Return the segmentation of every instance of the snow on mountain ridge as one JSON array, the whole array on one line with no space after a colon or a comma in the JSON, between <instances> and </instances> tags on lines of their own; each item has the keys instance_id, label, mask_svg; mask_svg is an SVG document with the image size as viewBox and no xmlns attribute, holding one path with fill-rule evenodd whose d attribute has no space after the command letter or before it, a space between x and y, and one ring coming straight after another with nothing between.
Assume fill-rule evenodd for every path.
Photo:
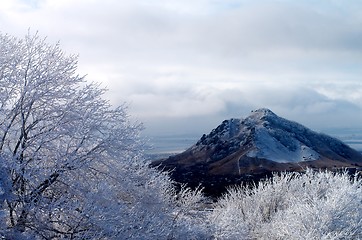
<instances>
[{"instance_id":1,"label":"snow on mountain ridge","mask_svg":"<svg viewBox=\"0 0 362 240\"><path fill-rule=\"evenodd\" d=\"M297 162L315 160L319 159L320 156L313 148L310 138L315 137L316 133L312 131L300 124L280 117L275 114L270 110L265 108L261 108L251 112L251 115L243 119L232 119L224 121L208 135L203 135L194 148L206 146L213 147L222 145L223 147L228 148L228 152L237 149L248 141L252 141L255 147L248 150L246 156L268 159L279 163L292 162Z\"/></svg>"},{"instance_id":2,"label":"snow on mountain ridge","mask_svg":"<svg viewBox=\"0 0 362 240\"><path fill-rule=\"evenodd\" d=\"M308 140L309 137L314 135L312 131L306 128L300 124L280 117L275 114L269 109L262 108L252 112L252 114L246 119L251 119L254 121L248 121L255 123L254 141L256 148L248 152L247 156L252 157L265 158L279 163L290 162L298 162L310 160L316 160L321 156L313 149Z\"/></svg>"},{"instance_id":3,"label":"snow on mountain ridge","mask_svg":"<svg viewBox=\"0 0 362 240\"><path fill-rule=\"evenodd\" d=\"M281 141L276 138L279 136L274 136L270 133L268 129L264 127L257 127L255 133L255 137L254 141L256 149L248 152L247 156L251 157L255 157L268 159L277 162L281 163L288 162L299 162L309 160L316 160L319 158L319 154L311 148L305 145L303 142L299 141L291 136L286 137L288 142L284 141Z\"/></svg>"}]
</instances>

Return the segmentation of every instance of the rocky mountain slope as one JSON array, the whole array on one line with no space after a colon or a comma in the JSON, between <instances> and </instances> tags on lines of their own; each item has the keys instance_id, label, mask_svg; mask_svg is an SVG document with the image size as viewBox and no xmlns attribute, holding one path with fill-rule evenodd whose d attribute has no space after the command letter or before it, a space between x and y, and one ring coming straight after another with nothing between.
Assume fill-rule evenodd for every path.
<instances>
[{"instance_id":1,"label":"rocky mountain slope","mask_svg":"<svg viewBox=\"0 0 362 240\"><path fill-rule=\"evenodd\" d=\"M246 182L258 179L279 171L300 171L306 168L325 168L329 169L358 168L362 166L362 154L351 148L339 140L324 134L317 133L297 123L278 116L268 109L258 109L249 116L243 119L232 119L224 121L207 135L203 135L199 141L184 152L168 158L153 162L153 165L172 172L172 177L177 181L195 185L202 184L210 194L219 192L227 185L243 181Z\"/></svg>"}]
</instances>

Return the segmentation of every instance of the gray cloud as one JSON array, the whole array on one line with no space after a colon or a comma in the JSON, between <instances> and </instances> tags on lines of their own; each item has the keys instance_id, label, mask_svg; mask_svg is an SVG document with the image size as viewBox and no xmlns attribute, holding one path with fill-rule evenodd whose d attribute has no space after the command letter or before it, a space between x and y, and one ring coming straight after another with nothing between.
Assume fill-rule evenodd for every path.
<instances>
[{"instance_id":1,"label":"gray cloud","mask_svg":"<svg viewBox=\"0 0 362 240\"><path fill-rule=\"evenodd\" d=\"M229 0L225 1L203 0L198 1L158 0L106 0L102 1L70 0L57 1L43 0L4 0L0 13L0 22L3 31L13 35L23 36L29 27L34 31L39 30L40 34L48 36L49 41L60 41L64 49L71 53L80 53L79 71L88 74L89 81L100 81L110 90L107 96L114 105L129 101L131 114L145 122L153 134L166 125L163 121L170 122L167 132L197 131L225 118L242 116L257 107L268 107L280 114L316 127L323 126L323 121L334 126L359 126L362 103L362 42L361 15L362 3L358 1L339 2L335 1L273 1ZM178 123L173 128L172 123Z\"/></svg>"}]
</instances>

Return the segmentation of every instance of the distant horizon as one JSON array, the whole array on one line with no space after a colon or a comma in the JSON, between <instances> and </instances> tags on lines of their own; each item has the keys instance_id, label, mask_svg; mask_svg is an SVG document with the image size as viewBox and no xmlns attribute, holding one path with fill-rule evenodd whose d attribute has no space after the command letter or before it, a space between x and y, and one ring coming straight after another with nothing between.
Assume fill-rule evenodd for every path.
<instances>
[{"instance_id":1,"label":"distant horizon","mask_svg":"<svg viewBox=\"0 0 362 240\"><path fill-rule=\"evenodd\" d=\"M202 136L202 134L184 134L179 134L161 135L145 136L143 133L143 137L149 140L148 144L151 148L145 151L148 154L155 155L162 154L160 155L176 154L182 152L196 143ZM350 128L352 129L330 129L327 131L315 131L329 135L336 138L340 140L354 149L358 151L362 152L362 129ZM210 131L203 134L209 134L212 129ZM216 128L217 126L213 127Z\"/></svg>"}]
</instances>

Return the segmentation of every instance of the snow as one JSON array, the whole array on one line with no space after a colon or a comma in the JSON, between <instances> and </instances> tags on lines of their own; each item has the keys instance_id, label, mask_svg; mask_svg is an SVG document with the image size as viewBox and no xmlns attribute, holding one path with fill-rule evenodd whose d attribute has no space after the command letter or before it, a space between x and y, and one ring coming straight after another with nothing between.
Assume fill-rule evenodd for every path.
<instances>
[{"instance_id":1,"label":"snow","mask_svg":"<svg viewBox=\"0 0 362 240\"><path fill-rule=\"evenodd\" d=\"M307 161L312 160L316 160L320 157L318 153L295 137L300 132L307 132L309 131L299 124L279 117L268 109L263 108L252 112L252 115L246 119L247 125L252 124L254 125L255 132L254 141L256 149L252 149L246 156L252 157L265 158L279 163ZM296 130L292 132L286 131L290 129ZM269 126L273 123L273 127ZM303 136L302 139L307 136Z\"/></svg>"},{"instance_id":2,"label":"snow","mask_svg":"<svg viewBox=\"0 0 362 240\"><path fill-rule=\"evenodd\" d=\"M201 139L194 145L190 149L190 151L203 151L203 149L213 149L212 156L215 160L221 159L241 149L243 150L243 156L254 158L259 158L274 161L280 163L293 163L318 160L327 153L333 158L347 156L350 149L342 141L324 134L315 132L296 122L288 120L278 116L268 109L263 108L251 112L249 116L244 118L224 120L219 126L214 129L207 135L203 135Z\"/></svg>"},{"instance_id":3,"label":"snow","mask_svg":"<svg viewBox=\"0 0 362 240\"><path fill-rule=\"evenodd\" d=\"M265 158L277 162L281 163L290 162L298 162L310 160L316 160L319 158L319 154L315 151L301 142L293 138L287 139L290 140L289 145L284 145L274 137L270 133L265 127L257 126L255 133L255 141L256 149L251 150L246 156L252 157ZM291 147L296 146L295 149Z\"/></svg>"},{"instance_id":4,"label":"snow","mask_svg":"<svg viewBox=\"0 0 362 240\"><path fill-rule=\"evenodd\" d=\"M265 158L279 163L308 161L320 159L320 155L313 148L312 142L318 137L318 134L295 122L279 117L270 110L263 108L251 112L251 115L243 119L234 119L226 120L209 134L204 140L199 142L199 144L215 147L220 141L229 143L229 148L235 149L246 144L251 138L253 145L246 154L249 157Z\"/></svg>"}]
</instances>

